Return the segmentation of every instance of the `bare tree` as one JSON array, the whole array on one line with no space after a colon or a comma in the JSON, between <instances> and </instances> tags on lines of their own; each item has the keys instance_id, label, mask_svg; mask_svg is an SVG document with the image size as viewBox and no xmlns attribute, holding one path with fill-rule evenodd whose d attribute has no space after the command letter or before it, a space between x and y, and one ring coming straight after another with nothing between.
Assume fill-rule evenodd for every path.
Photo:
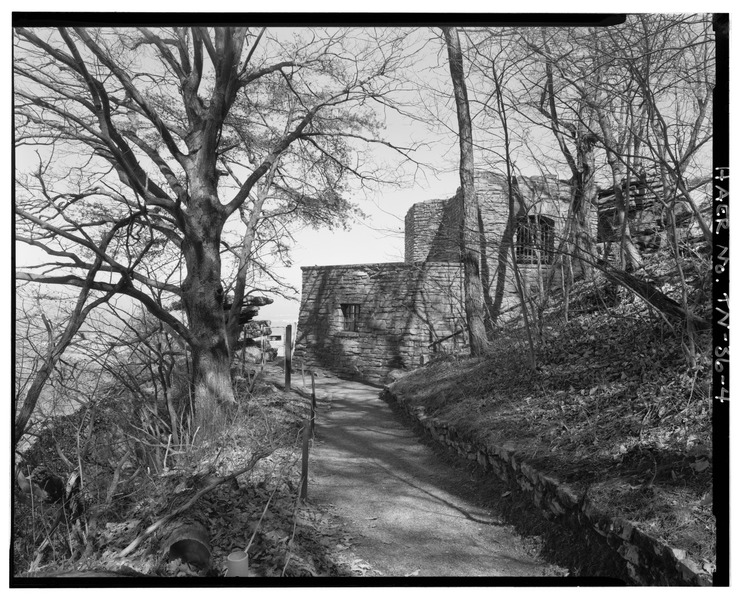
<instances>
[{"instance_id":1,"label":"bare tree","mask_svg":"<svg viewBox=\"0 0 741 600\"><path fill-rule=\"evenodd\" d=\"M463 213L460 244L464 271L464 300L471 353L474 357L484 353L488 346L487 334L484 319L483 289L481 279L481 255L479 243L479 209L474 184L473 135L460 41L457 28L443 27L448 54L450 73L454 91L459 131L461 193L462 197Z\"/></svg>"},{"instance_id":2,"label":"bare tree","mask_svg":"<svg viewBox=\"0 0 741 600\"><path fill-rule=\"evenodd\" d=\"M516 227L517 213L515 198L515 188L516 182L513 172L513 164L510 146L509 128L507 118L507 114L502 87L503 74L498 72L494 63L492 63L492 78L495 84L496 110L500 119L504 138L504 148L505 166L507 177L508 217L507 225L510 231L514 231ZM530 366L534 370L536 366L536 358L525 294L517 263L516 251L514 245L510 242L509 247L513 270L515 276L516 286L520 301L521 310L530 351Z\"/></svg>"},{"instance_id":3,"label":"bare tree","mask_svg":"<svg viewBox=\"0 0 741 600\"><path fill-rule=\"evenodd\" d=\"M18 223L28 241L56 259L51 264L23 270L17 277L43 283L69 285L133 297L182 338L191 349L197 418L206 423L234 398L231 384L229 339L243 298L235 297L226 328L223 309L225 287L242 296L252 242L247 235L241 245L235 283L221 281L226 227L239 212L252 234L262 222L261 197L270 189L301 213L303 206L341 216L350 207L332 186L348 174L373 179L373 173L364 172L352 147L338 141L344 138L360 143L377 141L378 120L367 104L390 105L402 36L311 30L293 36L242 27L138 29L32 29L16 28L15 84L17 145L39 149L42 165L34 185L19 181ZM181 298L185 320L172 311L167 302ZM88 280L79 271L88 271L97 259L101 275ZM311 184L323 179L324 186L302 186L302 168ZM173 274L164 257L182 261ZM291 164L291 150L304 159ZM110 233L111 243L104 247L99 241Z\"/></svg>"},{"instance_id":4,"label":"bare tree","mask_svg":"<svg viewBox=\"0 0 741 600\"><path fill-rule=\"evenodd\" d=\"M116 286L112 287L103 294L90 300L91 292L94 286L95 277L102 265L102 256L120 228L125 226L131 220L126 220L113 227L100 243L99 247L101 254L95 258L86 275L82 281L80 290L74 307L61 334L55 335L53 324L42 314L42 319L49 336L47 354L43 357L40 367L36 370L31 384L24 396L20 408L16 407L16 414L14 426L14 444L17 445L25 432L43 389L65 351L91 311L109 300L116 291ZM26 239L22 235L17 238L22 241Z\"/></svg>"},{"instance_id":5,"label":"bare tree","mask_svg":"<svg viewBox=\"0 0 741 600\"><path fill-rule=\"evenodd\" d=\"M591 274L591 258L593 254L593 243L590 232L590 213L596 198L595 159L594 113L592 107L591 86L572 87L568 96L565 89L575 77L556 79L566 65L584 78L594 77L588 57L570 51L569 46L552 48L555 42L567 32L542 29L538 39L528 40L527 45L542 61L542 74L539 87L539 98L531 103L546 119L546 125L554 136L571 174L571 217L568 221L565 236L568 245L569 255L575 258L583 274ZM569 268L567 272L573 278L573 270Z\"/></svg>"},{"instance_id":6,"label":"bare tree","mask_svg":"<svg viewBox=\"0 0 741 600\"><path fill-rule=\"evenodd\" d=\"M661 222L673 239L673 214L686 223L689 211L707 240L707 216L703 217L691 192L709 179L708 155L703 150L712 135L708 108L711 96L713 56L709 16L695 15L631 15L625 25L605 28L568 28L546 31L503 31L475 30L470 44L475 74L475 104L481 107L481 129L491 135L490 150L500 164L510 163L501 148L509 145L501 137L499 96L489 65L495 65L501 74L513 65L518 67L502 88L507 97L507 109L515 125L508 129L531 154L520 158L547 173L568 171L572 189L569 213L543 292L547 300L555 270L564 262L568 268L571 256L587 272L596 269L610 272L614 280L626 285L654 306L663 306L667 314L686 314L691 322L696 322L683 299L683 311L677 313L675 303L655 288L650 291L636 279L614 271L615 267L596 259L589 236L596 197L597 177L612 184L616 238L605 238L605 257L612 239L619 241L620 270L637 270L644 262L633 237L644 239L648 232L636 228L654 226L651 217ZM549 131L564 162L553 161L541 135L530 147L534 125ZM645 204L636 204L636 191L645 199ZM488 114L493 117L494 126L487 123ZM680 164L688 170L680 176ZM653 203L664 211L650 208Z\"/></svg>"}]
</instances>

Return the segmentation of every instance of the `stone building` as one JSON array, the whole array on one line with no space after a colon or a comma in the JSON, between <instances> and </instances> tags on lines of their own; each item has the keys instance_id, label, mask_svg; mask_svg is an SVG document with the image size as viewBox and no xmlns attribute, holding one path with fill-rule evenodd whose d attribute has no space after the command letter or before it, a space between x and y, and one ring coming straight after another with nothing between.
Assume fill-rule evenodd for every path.
<instances>
[{"instance_id":1,"label":"stone building","mask_svg":"<svg viewBox=\"0 0 741 600\"><path fill-rule=\"evenodd\" d=\"M375 383L387 383L390 370L412 368L424 363L434 352L462 350L467 343L462 287L463 280L459 245L462 223L462 198L458 195L448 199L420 202L412 206L405 216L405 259L403 263L302 267L302 294L295 353L297 360L307 366L329 369L339 375ZM571 187L555 177L520 177L513 183L514 226L509 225L509 188L505 176L478 171L474 181L481 216L478 226L482 257L481 271L486 307L493 323L499 326L520 318L520 297L517 285L527 301L543 293L546 280L563 235L569 209ZM633 241L642 254L655 251L666 242L661 183L655 178L642 177L629 183L626 210ZM619 240L620 223L614 194L611 188L598 192L588 229L600 257L604 257ZM688 207L678 202L675 209L677 224L683 223L688 244L704 240ZM565 256L553 273L551 285L561 288L563 268L571 268L574 276L579 276L578 264ZM706 191L700 210L709 211L711 191Z\"/></svg>"},{"instance_id":2,"label":"stone building","mask_svg":"<svg viewBox=\"0 0 741 600\"><path fill-rule=\"evenodd\" d=\"M386 383L390 370L419 366L436 352L461 350L467 344L462 289L462 269L459 246L462 223L462 198L458 195L448 199L426 201L412 205L405 218L405 261L401 263L302 267L302 293L295 353L296 364L329 369L341 376L377 383ZM499 322L518 316L519 299L512 270L511 246L513 242L521 284L526 294L536 293L553 258L556 240L565 223L569 202L569 185L554 178L518 178L515 190L516 231L508 227L509 197L506 179L493 173L478 172L475 182L481 217L482 276L488 306L493 307Z\"/></svg>"}]
</instances>

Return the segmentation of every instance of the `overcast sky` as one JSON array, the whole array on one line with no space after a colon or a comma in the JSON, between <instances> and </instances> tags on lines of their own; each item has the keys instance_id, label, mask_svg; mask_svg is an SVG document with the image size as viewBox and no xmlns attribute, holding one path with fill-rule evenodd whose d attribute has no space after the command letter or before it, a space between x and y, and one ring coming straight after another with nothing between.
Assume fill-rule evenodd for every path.
<instances>
[{"instance_id":1,"label":"overcast sky","mask_svg":"<svg viewBox=\"0 0 741 600\"><path fill-rule=\"evenodd\" d=\"M300 290L301 266L353 264L402 261L404 248L403 228L404 216L413 203L426 200L452 197L459 184L456 164L457 152L453 152L450 143L443 143L435 148L436 155L427 158L444 172L437 176L429 172L427 178L420 177L415 185L406 185L396 189L388 188L364 197L352 197L363 211L368 215L367 219L353 223L350 231L317 231L306 229L295 234L296 243L291 252L292 267L278 269L279 273L287 282ZM274 304L262 308L258 318L271 320L275 326L297 321L299 306L299 295L292 301L276 298ZM449 8L457 10L482 11L492 10L488 3L466 2ZM393 7L374 5L373 10L388 10L392 8L412 10L418 9L405 4L394 3ZM398 121L389 124L391 130L415 126L411 124ZM650 7L643 3L643 10L662 11L668 10L652 3ZM682 2L673 5L671 12L682 11ZM325 3L327 10L338 10L332 3ZM236 9L227 2L220 10ZM585 6L571 5L577 7L571 10L588 10ZM621 6L621 10L631 10L631 5ZM320 7L312 5L312 9L316 10ZM428 5L420 8L431 9Z\"/></svg>"},{"instance_id":2,"label":"overcast sky","mask_svg":"<svg viewBox=\"0 0 741 600\"><path fill-rule=\"evenodd\" d=\"M296 245L292 250L293 266L277 270L289 283L300 289L302 266L356 264L390 262L400 262L404 260L404 217L409 208L415 203L427 200L453 197L459 184L457 169L453 166L448 172L440 175L438 179L431 177L426 181L422 181L413 187L389 190L378 194L374 198L357 202L368 216L365 220L354 223L349 231L334 231L305 229L296 235ZM272 305L261 308L258 318L271 320L273 325L279 326L297 322L299 307L298 297L293 302L277 297Z\"/></svg>"}]
</instances>

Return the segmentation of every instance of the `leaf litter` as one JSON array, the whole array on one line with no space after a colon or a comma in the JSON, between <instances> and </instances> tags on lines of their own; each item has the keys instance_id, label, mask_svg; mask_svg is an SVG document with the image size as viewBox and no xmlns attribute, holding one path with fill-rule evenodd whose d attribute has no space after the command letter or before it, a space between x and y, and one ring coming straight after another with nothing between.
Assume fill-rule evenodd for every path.
<instances>
[{"instance_id":1,"label":"leaf litter","mask_svg":"<svg viewBox=\"0 0 741 600\"><path fill-rule=\"evenodd\" d=\"M395 384L394 393L403 395L406 403L424 407L427 413L449 423L461 434L476 442L514 445L534 467L557 476L607 514L624 518L713 571L715 562L715 518L712 511L711 345L710 332L696 332L696 366L688 367L681 335L638 302L625 302L607 311L575 313L567 323L552 318L538 346L537 370L529 369L524 331L501 332L489 354L481 360L446 355L434 358L426 367L410 373Z\"/></svg>"},{"instance_id":2,"label":"leaf litter","mask_svg":"<svg viewBox=\"0 0 741 600\"><path fill-rule=\"evenodd\" d=\"M224 432L218 443L208 444L176 470L167 470L158 476L146 475L136 482L138 491L117 499L102 525L94 532L87 557L52 561L38 570L36 576L53 571L109 571L164 577L218 577L226 575L227 555L237 550L248 550L251 575L257 577L373 576L380 573L353 553L354 539L344 528L332 507L299 500L301 469L301 426L307 410L307 401L296 393L285 393L259 381L252 396L243 397L240 418ZM237 470L267 439L273 450L232 484L219 485L199 499L182 517L205 525L209 535L211 562L207 568L200 568L179 558L172 558L165 547L166 531L157 531L148 537L133 551L122 559L120 553L148 527L194 496L207 483Z\"/></svg>"}]
</instances>

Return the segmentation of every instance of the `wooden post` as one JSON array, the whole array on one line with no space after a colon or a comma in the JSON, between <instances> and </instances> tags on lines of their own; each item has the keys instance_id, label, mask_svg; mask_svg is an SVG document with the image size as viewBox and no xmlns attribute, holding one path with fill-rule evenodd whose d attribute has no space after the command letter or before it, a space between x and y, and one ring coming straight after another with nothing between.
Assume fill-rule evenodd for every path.
<instances>
[{"instance_id":1,"label":"wooden post","mask_svg":"<svg viewBox=\"0 0 741 600\"><path fill-rule=\"evenodd\" d=\"M265 335L264 328L261 327L261 371L264 371L265 359Z\"/></svg>"},{"instance_id":2,"label":"wooden post","mask_svg":"<svg viewBox=\"0 0 741 600\"><path fill-rule=\"evenodd\" d=\"M308 463L309 453L310 423L310 419L305 419L303 429L302 458L302 476L300 498L302 500L307 500L308 480Z\"/></svg>"},{"instance_id":3,"label":"wooden post","mask_svg":"<svg viewBox=\"0 0 741 600\"><path fill-rule=\"evenodd\" d=\"M243 377L245 373L246 357L246 330L243 326L242 333L242 343L243 343L241 351L241 370Z\"/></svg>"},{"instance_id":4,"label":"wooden post","mask_svg":"<svg viewBox=\"0 0 741 600\"><path fill-rule=\"evenodd\" d=\"M286 325L285 334L285 354L284 359L285 381L284 389L287 391L291 389L291 365L292 343L292 325Z\"/></svg>"},{"instance_id":5,"label":"wooden post","mask_svg":"<svg viewBox=\"0 0 741 600\"><path fill-rule=\"evenodd\" d=\"M312 438L314 437L315 423L316 405L315 382L315 375L312 369L311 376L312 389L311 402L311 410L310 415L311 427L311 434Z\"/></svg>"}]
</instances>

